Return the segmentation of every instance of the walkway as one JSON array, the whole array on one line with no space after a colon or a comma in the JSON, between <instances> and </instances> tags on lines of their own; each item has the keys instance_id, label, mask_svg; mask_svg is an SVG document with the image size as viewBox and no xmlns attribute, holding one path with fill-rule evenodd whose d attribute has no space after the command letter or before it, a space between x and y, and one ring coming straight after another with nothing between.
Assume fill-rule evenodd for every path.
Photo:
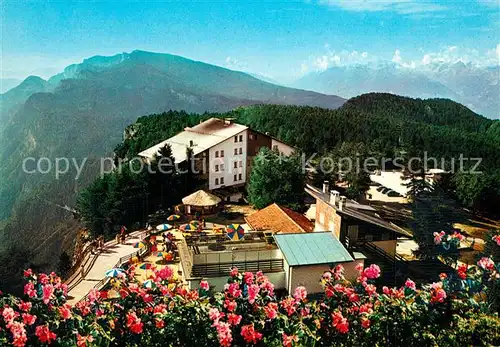
<instances>
[{"instance_id":1,"label":"walkway","mask_svg":"<svg viewBox=\"0 0 500 347\"><path fill-rule=\"evenodd\" d=\"M94 257L89 265L91 269L85 269L86 274L83 279L79 278L79 283L68 292L68 301L70 304L74 304L81 300L98 282L105 278L105 272L115 266L122 257L132 254L139 250L132 245L144 238L145 231L131 233L131 238L127 239L125 244L117 244L113 241L106 243L104 250Z\"/></svg>"}]
</instances>

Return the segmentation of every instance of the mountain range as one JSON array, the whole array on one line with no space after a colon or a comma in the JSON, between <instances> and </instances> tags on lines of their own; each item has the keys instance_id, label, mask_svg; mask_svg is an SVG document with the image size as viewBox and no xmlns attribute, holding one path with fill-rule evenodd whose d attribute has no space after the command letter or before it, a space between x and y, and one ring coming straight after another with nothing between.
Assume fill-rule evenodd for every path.
<instances>
[{"instance_id":1,"label":"mountain range","mask_svg":"<svg viewBox=\"0 0 500 347\"><path fill-rule=\"evenodd\" d=\"M102 156L111 156L114 146L121 142L124 128L141 116L170 110L184 110L188 112L224 112L243 105L270 103L319 106L325 108L338 108L346 100L336 96L285 87L265 82L245 73L231 70L173 55L138 51L110 56L96 56L70 66L47 80L32 75L17 86L0 95L0 175L3 179L0 183L0 230L0 245L21 244L30 249L43 261L56 261L62 249L71 248L77 226L70 212L57 206L73 206L76 193L84 186L91 182L99 171ZM53 169L46 174L23 172L23 159L31 157L36 160L46 156ZM87 160L79 179L75 180L77 170L73 164L67 172L56 179L54 170L55 158L69 158L70 163Z\"/></svg>"},{"instance_id":2,"label":"mountain range","mask_svg":"<svg viewBox=\"0 0 500 347\"><path fill-rule=\"evenodd\" d=\"M323 93L330 93L347 98L370 92L385 92L418 98L448 98L463 104L476 112L489 118L496 119L500 118L500 87L499 82L500 70L499 66L491 67L479 67L471 63L433 63L417 68L403 67L399 64L386 62L332 67L325 70L308 74L294 82L291 86L315 91Z\"/></svg>"}]
</instances>

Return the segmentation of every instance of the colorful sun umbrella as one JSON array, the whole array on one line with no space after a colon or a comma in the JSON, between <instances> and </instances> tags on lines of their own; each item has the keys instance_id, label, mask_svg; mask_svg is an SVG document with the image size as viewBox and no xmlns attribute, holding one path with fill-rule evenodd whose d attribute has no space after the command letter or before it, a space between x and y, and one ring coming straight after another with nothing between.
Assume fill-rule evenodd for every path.
<instances>
[{"instance_id":1,"label":"colorful sun umbrella","mask_svg":"<svg viewBox=\"0 0 500 347\"><path fill-rule=\"evenodd\" d=\"M234 241L237 241L243 239L244 235L244 231L243 227L239 224L229 224L226 229L226 233L229 238Z\"/></svg>"},{"instance_id":2,"label":"colorful sun umbrella","mask_svg":"<svg viewBox=\"0 0 500 347\"><path fill-rule=\"evenodd\" d=\"M122 269L118 268L114 268L105 272L105 276L108 277L113 278L118 277L123 274L124 274L124 271Z\"/></svg>"},{"instance_id":3,"label":"colorful sun umbrella","mask_svg":"<svg viewBox=\"0 0 500 347\"><path fill-rule=\"evenodd\" d=\"M158 257L163 257L164 253L165 252L157 252L156 255Z\"/></svg>"},{"instance_id":4,"label":"colorful sun umbrella","mask_svg":"<svg viewBox=\"0 0 500 347\"><path fill-rule=\"evenodd\" d=\"M172 228L172 225L168 224L159 224L161 225L157 225L156 228L159 231L164 231L168 230Z\"/></svg>"},{"instance_id":5,"label":"colorful sun umbrella","mask_svg":"<svg viewBox=\"0 0 500 347\"><path fill-rule=\"evenodd\" d=\"M146 244L143 242L141 241L136 243L132 246L135 248L142 248L146 247Z\"/></svg>"},{"instance_id":6,"label":"colorful sun umbrella","mask_svg":"<svg viewBox=\"0 0 500 347\"><path fill-rule=\"evenodd\" d=\"M194 231L198 229L198 227L192 224L185 224L181 225L179 229L182 231Z\"/></svg>"},{"instance_id":7,"label":"colorful sun umbrella","mask_svg":"<svg viewBox=\"0 0 500 347\"><path fill-rule=\"evenodd\" d=\"M192 220L189 224L190 224L196 227L199 227L200 223L200 222L196 220Z\"/></svg>"},{"instance_id":8,"label":"colorful sun umbrella","mask_svg":"<svg viewBox=\"0 0 500 347\"><path fill-rule=\"evenodd\" d=\"M180 215L173 214L175 215L171 215L166 219L169 221L175 221L180 219L181 218Z\"/></svg>"},{"instance_id":9,"label":"colorful sun umbrella","mask_svg":"<svg viewBox=\"0 0 500 347\"><path fill-rule=\"evenodd\" d=\"M157 286L157 284L152 280L147 280L143 282L143 286L146 288L156 288Z\"/></svg>"},{"instance_id":10,"label":"colorful sun umbrella","mask_svg":"<svg viewBox=\"0 0 500 347\"><path fill-rule=\"evenodd\" d=\"M147 270L152 269L153 265L150 263L144 263L140 265L139 268L142 269Z\"/></svg>"}]
</instances>

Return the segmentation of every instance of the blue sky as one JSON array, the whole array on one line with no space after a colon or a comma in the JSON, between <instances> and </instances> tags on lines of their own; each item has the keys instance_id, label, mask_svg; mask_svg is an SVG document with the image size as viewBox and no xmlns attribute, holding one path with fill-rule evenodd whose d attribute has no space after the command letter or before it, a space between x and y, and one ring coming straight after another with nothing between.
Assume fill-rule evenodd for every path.
<instances>
[{"instance_id":1,"label":"blue sky","mask_svg":"<svg viewBox=\"0 0 500 347\"><path fill-rule=\"evenodd\" d=\"M463 61L481 65L498 64L500 49L500 27L499 0L486 1L470 0L431 1L403 0L391 1L387 0L259 1L107 1L46 1L4 0L1 5L2 51L1 69L3 77L23 78L30 74L48 77L70 64L94 55L109 55L138 49L177 54L190 58L232 68L256 73L283 81L291 80L311 71L321 70L332 66L380 61L392 61L415 69L434 61Z\"/></svg>"}]
</instances>

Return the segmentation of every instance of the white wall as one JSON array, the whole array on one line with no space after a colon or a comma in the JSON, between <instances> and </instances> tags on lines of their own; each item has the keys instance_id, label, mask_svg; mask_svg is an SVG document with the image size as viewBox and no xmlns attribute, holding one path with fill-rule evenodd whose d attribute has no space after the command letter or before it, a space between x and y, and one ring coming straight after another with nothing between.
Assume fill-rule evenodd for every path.
<instances>
[{"instance_id":1,"label":"white wall","mask_svg":"<svg viewBox=\"0 0 500 347\"><path fill-rule=\"evenodd\" d=\"M241 184L246 182L247 140L247 129L235 135L238 136L238 142L234 142L234 136L214 146L209 149L209 189L212 190L218 188ZM242 154L234 155L234 149L237 148L239 154L239 148L242 148ZM215 172L215 165L219 164L219 172ZM224 171L220 171L220 164L224 164ZM219 178L219 184L215 186L215 178ZM220 157L221 150L224 150L224 158ZM224 184L220 184L220 180L223 176L224 180ZM219 158L214 157L216 152L219 152ZM234 181L234 175L237 174L237 181ZM242 180L238 179L239 174L242 174ZM237 163L237 167L235 170L234 165L235 160ZM242 167L239 167L240 160L242 163ZM243 141L239 141L241 135Z\"/></svg>"},{"instance_id":2,"label":"white wall","mask_svg":"<svg viewBox=\"0 0 500 347\"><path fill-rule=\"evenodd\" d=\"M286 156L290 156L294 151L294 148L286 144L275 139L272 139L271 144L271 149L274 149L275 147L276 146L280 153L281 153Z\"/></svg>"}]
</instances>

